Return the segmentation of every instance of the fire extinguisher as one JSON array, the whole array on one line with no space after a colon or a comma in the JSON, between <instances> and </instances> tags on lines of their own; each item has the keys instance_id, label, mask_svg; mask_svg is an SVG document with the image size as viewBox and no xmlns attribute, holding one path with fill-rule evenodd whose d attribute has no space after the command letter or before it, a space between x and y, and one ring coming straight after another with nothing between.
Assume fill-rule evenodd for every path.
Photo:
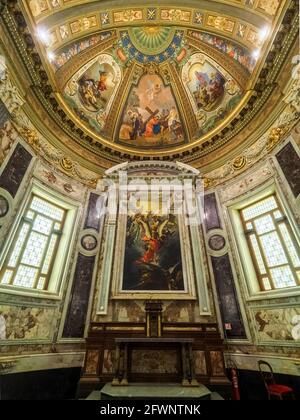
<instances>
[{"instance_id":1,"label":"fire extinguisher","mask_svg":"<svg viewBox=\"0 0 300 420\"><path fill-rule=\"evenodd\" d=\"M240 394L238 378L237 371L236 367L232 366L230 370L231 379L232 385L232 399L235 400L240 400Z\"/></svg>"},{"instance_id":2,"label":"fire extinguisher","mask_svg":"<svg viewBox=\"0 0 300 420\"><path fill-rule=\"evenodd\" d=\"M238 401L241 399L240 394L239 384L238 377L238 372L237 368L235 364L231 358L228 358L226 363L228 370L229 368L231 382L232 384L232 399ZM232 327L230 323L225 323L224 333L228 348L228 352L229 350L228 339L227 335L227 331L232 329Z\"/></svg>"}]
</instances>

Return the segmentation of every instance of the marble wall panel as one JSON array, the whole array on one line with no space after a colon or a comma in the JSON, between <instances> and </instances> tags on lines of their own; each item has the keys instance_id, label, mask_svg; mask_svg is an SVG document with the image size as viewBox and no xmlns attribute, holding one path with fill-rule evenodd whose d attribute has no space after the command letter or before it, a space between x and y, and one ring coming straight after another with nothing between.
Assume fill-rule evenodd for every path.
<instances>
[{"instance_id":1,"label":"marble wall panel","mask_svg":"<svg viewBox=\"0 0 300 420\"><path fill-rule=\"evenodd\" d=\"M105 200L105 196L99 196L98 194L92 193L90 195L87 213L85 222L84 227L84 229L90 229L88 228L94 229L98 231L100 231L101 222L104 208Z\"/></svg>"},{"instance_id":2,"label":"marble wall panel","mask_svg":"<svg viewBox=\"0 0 300 420\"><path fill-rule=\"evenodd\" d=\"M178 354L177 350L132 350L132 364L131 369L132 373L168 373L170 374L179 373L179 361Z\"/></svg>"},{"instance_id":3,"label":"marble wall panel","mask_svg":"<svg viewBox=\"0 0 300 420\"><path fill-rule=\"evenodd\" d=\"M103 360L102 373L105 374L111 374L114 372L115 354L115 350L109 349L105 349L104 351Z\"/></svg>"},{"instance_id":4,"label":"marble wall panel","mask_svg":"<svg viewBox=\"0 0 300 420\"><path fill-rule=\"evenodd\" d=\"M235 286L231 264L228 253L220 257L212 257L212 263L215 280L217 289L218 297L223 324L231 324L231 329L226 331L228 339L245 339L246 335L241 314Z\"/></svg>"},{"instance_id":5,"label":"marble wall panel","mask_svg":"<svg viewBox=\"0 0 300 420\"><path fill-rule=\"evenodd\" d=\"M195 373L198 375L207 375L207 369L205 356L205 352L203 351L194 351L193 354L194 354L195 366Z\"/></svg>"},{"instance_id":6,"label":"marble wall panel","mask_svg":"<svg viewBox=\"0 0 300 420\"><path fill-rule=\"evenodd\" d=\"M86 358L85 373L88 374L97 374L98 370L99 355L99 351L97 350L89 350L87 353Z\"/></svg>"},{"instance_id":7,"label":"marble wall panel","mask_svg":"<svg viewBox=\"0 0 300 420\"><path fill-rule=\"evenodd\" d=\"M63 332L63 338L83 338L84 334L91 286L95 262L95 256L85 256L79 253L78 256L76 266L71 293L69 301L69 305Z\"/></svg>"},{"instance_id":8,"label":"marble wall panel","mask_svg":"<svg viewBox=\"0 0 300 420\"><path fill-rule=\"evenodd\" d=\"M276 157L281 168L292 191L296 198L300 193L300 158L292 144L288 143L285 147L283 147L280 151L276 156Z\"/></svg>"},{"instance_id":9,"label":"marble wall panel","mask_svg":"<svg viewBox=\"0 0 300 420\"><path fill-rule=\"evenodd\" d=\"M12 197L15 197L32 159L32 155L20 144L18 144L15 149L7 164L0 177L0 187L6 190L10 193Z\"/></svg>"},{"instance_id":10,"label":"marble wall panel","mask_svg":"<svg viewBox=\"0 0 300 420\"><path fill-rule=\"evenodd\" d=\"M55 329L58 314L56 308L27 307L23 306L10 306L0 304L0 340L51 340Z\"/></svg>"},{"instance_id":11,"label":"marble wall panel","mask_svg":"<svg viewBox=\"0 0 300 420\"><path fill-rule=\"evenodd\" d=\"M205 195L204 202L205 219L205 223L206 231L208 231L214 229L221 228L221 224L218 212L218 207L215 193L213 193Z\"/></svg>"}]
</instances>

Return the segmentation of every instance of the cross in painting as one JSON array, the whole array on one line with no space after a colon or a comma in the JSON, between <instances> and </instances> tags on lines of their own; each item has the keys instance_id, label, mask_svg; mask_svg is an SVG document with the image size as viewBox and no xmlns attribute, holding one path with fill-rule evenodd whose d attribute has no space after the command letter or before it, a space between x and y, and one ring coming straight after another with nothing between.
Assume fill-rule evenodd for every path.
<instances>
[{"instance_id":1,"label":"cross in painting","mask_svg":"<svg viewBox=\"0 0 300 420\"><path fill-rule=\"evenodd\" d=\"M154 112L148 107L145 108L146 110L150 115L146 121L145 124L146 124L159 113L159 109L156 109Z\"/></svg>"}]
</instances>

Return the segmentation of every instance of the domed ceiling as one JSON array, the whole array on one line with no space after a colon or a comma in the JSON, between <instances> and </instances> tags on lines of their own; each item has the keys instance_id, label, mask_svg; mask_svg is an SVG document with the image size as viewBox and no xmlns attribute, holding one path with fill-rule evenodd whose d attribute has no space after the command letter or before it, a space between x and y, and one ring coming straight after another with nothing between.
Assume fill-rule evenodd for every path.
<instances>
[{"instance_id":1,"label":"domed ceiling","mask_svg":"<svg viewBox=\"0 0 300 420\"><path fill-rule=\"evenodd\" d=\"M127 147L138 149L147 149L170 148L198 140L218 127L236 108L244 96L244 87L225 68L199 48L193 46L189 39L187 29L167 26L144 26L140 27L126 27L109 34L101 36L116 35L116 40L111 48L106 49L81 67L67 82L62 91L62 97L70 112L88 129L92 132L94 137L121 144ZM248 56L249 68L255 64ZM61 58L60 54L55 61L56 66ZM92 42L88 37L86 43ZM191 115L194 121L190 124ZM68 54L68 50L61 54Z\"/></svg>"},{"instance_id":2,"label":"domed ceiling","mask_svg":"<svg viewBox=\"0 0 300 420\"><path fill-rule=\"evenodd\" d=\"M72 129L72 137L79 136L82 146L87 139L90 149L98 146L134 157L170 156L187 151L195 150L202 145L223 144L227 141L226 135L242 120L241 111L253 96L254 88L273 40L289 5L290 1L267 0L203 1L189 0L184 6L182 1L173 0L166 5L162 1L126 2L125 7L123 1L31 0L20 2L23 15L51 84L51 102L62 118L62 127L65 131Z\"/></svg>"}]
</instances>

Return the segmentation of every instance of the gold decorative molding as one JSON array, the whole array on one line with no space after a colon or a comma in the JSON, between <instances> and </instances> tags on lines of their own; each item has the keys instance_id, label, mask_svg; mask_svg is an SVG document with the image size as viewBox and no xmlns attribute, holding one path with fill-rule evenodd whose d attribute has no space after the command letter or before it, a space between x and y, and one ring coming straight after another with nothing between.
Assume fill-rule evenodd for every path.
<instances>
[{"instance_id":1,"label":"gold decorative molding","mask_svg":"<svg viewBox=\"0 0 300 420\"><path fill-rule=\"evenodd\" d=\"M211 188L215 186L217 182L214 180L210 178L204 178L203 181L205 190L206 189L207 189Z\"/></svg>"},{"instance_id":2,"label":"gold decorative molding","mask_svg":"<svg viewBox=\"0 0 300 420\"><path fill-rule=\"evenodd\" d=\"M233 169L236 171L238 171L242 169L246 166L247 162L247 161L246 157L242 155L243 156L239 156L233 160L232 165Z\"/></svg>"},{"instance_id":3,"label":"gold decorative molding","mask_svg":"<svg viewBox=\"0 0 300 420\"><path fill-rule=\"evenodd\" d=\"M212 7L207 10L189 6L167 5L169 6L147 4L133 8L122 6L118 8L112 7L99 8L98 12L92 11L88 12L88 3L84 10L79 7L75 9L77 13L73 13L62 21L48 24L48 29L52 34L49 48L56 49L67 42L95 31L113 29L127 25L132 26L144 24L165 25L184 25L218 33L231 38L251 48L257 48L261 46L261 40L259 36L260 25L249 19L249 10L253 15L258 14L265 23L275 21L285 3L281 7L271 8L266 6L249 8L245 4L228 4L234 13L232 15L220 13ZM35 26L41 17L43 19L53 13L60 15L60 2L56 0L57 7L41 11L45 6L46 2L42 0L35 0L30 2L29 7L25 7L27 13ZM41 3L43 7L38 10L37 5ZM31 4L36 5L33 13ZM243 9L248 9L247 13L243 14ZM262 4L264 0L259 0Z\"/></svg>"},{"instance_id":4,"label":"gold decorative molding","mask_svg":"<svg viewBox=\"0 0 300 420\"><path fill-rule=\"evenodd\" d=\"M272 128L268 136L266 147L267 151L270 152L274 149L281 140L286 131L285 129L280 127Z\"/></svg>"},{"instance_id":5,"label":"gold decorative molding","mask_svg":"<svg viewBox=\"0 0 300 420\"><path fill-rule=\"evenodd\" d=\"M69 172L73 171L74 167L74 163L73 162L70 158L66 157L64 157L60 160L60 164L63 169L68 172Z\"/></svg>"}]
</instances>

